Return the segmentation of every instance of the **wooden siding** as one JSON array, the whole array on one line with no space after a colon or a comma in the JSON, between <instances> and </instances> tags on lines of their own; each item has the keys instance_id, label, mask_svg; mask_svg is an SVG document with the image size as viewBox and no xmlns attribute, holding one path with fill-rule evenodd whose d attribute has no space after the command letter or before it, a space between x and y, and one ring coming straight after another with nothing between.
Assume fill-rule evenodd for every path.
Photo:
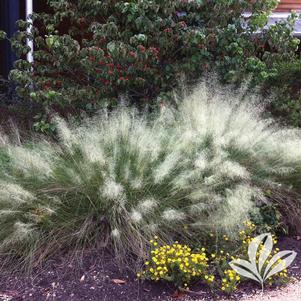
<instances>
[{"instance_id":1,"label":"wooden siding","mask_svg":"<svg viewBox=\"0 0 301 301\"><path fill-rule=\"evenodd\" d=\"M295 11L301 11L301 0L281 0L279 5L276 11L281 12L289 12L294 10Z\"/></svg>"}]
</instances>

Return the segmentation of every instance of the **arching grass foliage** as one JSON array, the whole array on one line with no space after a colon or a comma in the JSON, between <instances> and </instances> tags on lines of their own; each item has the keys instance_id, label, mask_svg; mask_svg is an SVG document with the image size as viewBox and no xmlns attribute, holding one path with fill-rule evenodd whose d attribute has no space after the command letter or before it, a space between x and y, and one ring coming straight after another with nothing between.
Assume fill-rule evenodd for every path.
<instances>
[{"instance_id":1,"label":"arching grass foliage","mask_svg":"<svg viewBox=\"0 0 301 301\"><path fill-rule=\"evenodd\" d=\"M101 247L105 246L115 250L120 259L131 253L144 258L151 237L158 234L165 243L177 239L192 245L208 236L210 232L225 233L234 237L242 222L252 216L260 214L259 208L262 204L272 202L283 203L291 201L294 194L294 209L300 205L301 151L301 136L299 130L278 128L269 120L265 120L260 117L261 112L250 99L241 100L241 95L223 91L212 93L203 85L181 101L177 109L167 107L162 109L161 114L150 120L133 109L121 108L111 113L105 112L79 126L73 126L60 119L56 119L59 139L56 143L39 137L27 145L12 141L2 133L0 151L0 251L3 262L13 259L22 262L32 263L42 262L45 258L63 250L76 250L90 246Z\"/></svg>"}]
</instances>

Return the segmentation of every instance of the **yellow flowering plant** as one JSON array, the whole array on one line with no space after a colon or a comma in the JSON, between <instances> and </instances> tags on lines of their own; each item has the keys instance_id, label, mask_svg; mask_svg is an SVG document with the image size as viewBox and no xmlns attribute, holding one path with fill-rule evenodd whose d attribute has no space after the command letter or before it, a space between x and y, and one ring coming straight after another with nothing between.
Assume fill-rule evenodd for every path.
<instances>
[{"instance_id":1,"label":"yellow flowering plant","mask_svg":"<svg viewBox=\"0 0 301 301\"><path fill-rule=\"evenodd\" d=\"M215 283L213 283L213 287L220 288L223 292L228 293L230 293L236 290L237 286L240 282L240 276L233 270L229 268L229 261L233 260L235 257L230 254L231 253L225 251L221 248L219 251L210 255L210 269L214 271L214 275L215 273L217 275Z\"/></svg>"},{"instance_id":2,"label":"yellow flowering plant","mask_svg":"<svg viewBox=\"0 0 301 301\"><path fill-rule=\"evenodd\" d=\"M248 247L257 233L257 228L255 224L249 221L244 221L244 229L239 232L238 239L238 248L231 252L230 251L232 240L226 235L220 236L223 248L217 245L205 247L200 247L193 249L187 245L177 242L170 244L160 245L157 235L150 242L151 246L150 259L145 262L145 269L136 275L140 278L156 281L165 281L173 283L179 290L189 290L189 285L198 281L208 285L212 288L219 289L223 292L229 294L236 290L240 282L247 280L230 267L229 262L235 259L244 258L248 253ZM277 285L287 283L288 279L287 270L285 269L269 279L269 285ZM269 255L269 259L280 250L277 248ZM273 234L273 243L277 244L277 238ZM210 234L212 241L216 239L215 234ZM214 246L216 250L213 252ZM264 246L259 247L264 249Z\"/></svg>"},{"instance_id":3,"label":"yellow flowering plant","mask_svg":"<svg viewBox=\"0 0 301 301\"><path fill-rule=\"evenodd\" d=\"M250 221L245 221L244 223L245 229L239 232L239 240L241 243L240 249L236 255L236 259L238 262L242 259L243 260L248 260L249 247L252 242L254 238L258 233L256 225ZM263 240L258 246L256 254L256 264L259 265L261 254L267 253L265 262L261 265L261 270L265 270L273 259L273 256L277 254L280 251L279 248L275 248L275 250L267 249ZM283 285L289 281L289 277L285 268L269 278L268 282L267 282L270 286L275 285ZM227 283L229 285L222 286L222 290L229 292L236 288L236 284L230 285L232 284ZM278 239L274 233L271 237L271 241L273 245L277 245ZM280 257L275 263L268 268L271 269L282 262L284 263ZM233 274L234 271L232 269L232 273L230 271L230 275L232 274L232 280L237 277ZM232 255L231 259L233 260L235 259ZM224 280L225 283L227 282Z\"/></svg>"},{"instance_id":4,"label":"yellow flowering plant","mask_svg":"<svg viewBox=\"0 0 301 301\"><path fill-rule=\"evenodd\" d=\"M232 269L228 269L223 272L223 274L221 288L222 291L228 293L230 293L236 290L237 289L237 285L239 284L241 279L239 275Z\"/></svg>"},{"instance_id":5,"label":"yellow flowering plant","mask_svg":"<svg viewBox=\"0 0 301 301\"><path fill-rule=\"evenodd\" d=\"M189 246L176 242L171 245L165 245L157 247L158 243L156 239L151 241L152 247L150 260L145 262L146 269L137 276L142 277L156 281L163 280L173 283L178 289L188 289L189 284L194 280L200 280L200 279L209 284L213 282L215 278L214 276L208 273L208 264L209 258L207 257L205 248L201 248L193 252Z\"/></svg>"}]
</instances>

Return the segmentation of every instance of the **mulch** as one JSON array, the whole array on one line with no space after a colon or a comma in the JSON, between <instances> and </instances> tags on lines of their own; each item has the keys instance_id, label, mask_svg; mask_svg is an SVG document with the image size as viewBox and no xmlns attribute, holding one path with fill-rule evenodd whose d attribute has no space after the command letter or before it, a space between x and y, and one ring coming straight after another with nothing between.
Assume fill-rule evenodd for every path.
<instances>
[{"instance_id":1,"label":"mulch","mask_svg":"<svg viewBox=\"0 0 301 301\"><path fill-rule=\"evenodd\" d=\"M0 275L0 301L15 301L19 300L38 301L50 300L51 301L164 301L177 299L184 300L225 300L226 296L223 294L212 292L200 284L190 288L195 292L185 295L177 294L172 286L161 283L153 283L146 281L138 281L133 273L126 271L120 271L112 255L108 254L97 254L91 252L88 254L84 255L80 266L71 262L66 264L64 257L52 261L42 270L33 272L31 276L20 275L8 276L4 274ZM295 250L298 254L293 266L289 270L294 278L301 279L301 238L283 238L280 242L280 249ZM241 300L243 296L250 294L260 290L254 283L241 284L238 291L235 295L231 296L231 300Z\"/></svg>"}]
</instances>

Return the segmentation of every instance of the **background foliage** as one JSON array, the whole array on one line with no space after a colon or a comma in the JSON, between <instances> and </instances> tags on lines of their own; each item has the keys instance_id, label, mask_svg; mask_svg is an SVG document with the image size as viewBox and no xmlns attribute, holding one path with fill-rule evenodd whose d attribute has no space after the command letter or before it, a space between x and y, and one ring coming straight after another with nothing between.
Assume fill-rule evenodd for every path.
<instances>
[{"instance_id":1,"label":"background foliage","mask_svg":"<svg viewBox=\"0 0 301 301\"><path fill-rule=\"evenodd\" d=\"M111 0L99 1L48 0L52 13L33 14L34 26L30 34L26 32L29 23L22 21L17 22L20 29L11 41L13 49L22 57L29 51L25 43L26 38L33 39L35 46L34 55L35 63L29 64L24 58L17 61L9 77L18 84L17 91L21 97L39 103L43 109L38 117L42 121L35 124L36 128L43 131L51 131L51 126L45 122L52 110L62 113L78 115L83 112L92 113L101 108L114 106L121 102L130 101L141 107L157 107L161 103L170 99L170 92L183 80L191 84L209 70L218 70L223 81L239 81L249 74L254 74L256 84L264 81L276 74L275 64L295 56L298 40L293 38L292 29L296 16L291 16L287 22L283 22L264 30L270 12L278 2L274 0L263 1L231 0L207 1L203 0L189 1L178 0L174 1L145 1L137 0L128 2ZM251 16L243 15L245 11L253 12Z\"/></svg>"},{"instance_id":2,"label":"background foliage","mask_svg":"<svg viewBox=\"0 0 301 301\"><path fill-rule=\"evenodd\" d=\"M264 88L265 93L271 93L275 96L268 108L270 112L271 112L280 119L283 123L287 125L291 125L301 127L301 82L300 78L301 74L301 58L297 58L287 62L280 62L276 67L276 71L268 78L264 84Z\"/></svg>"}]
</instances>

